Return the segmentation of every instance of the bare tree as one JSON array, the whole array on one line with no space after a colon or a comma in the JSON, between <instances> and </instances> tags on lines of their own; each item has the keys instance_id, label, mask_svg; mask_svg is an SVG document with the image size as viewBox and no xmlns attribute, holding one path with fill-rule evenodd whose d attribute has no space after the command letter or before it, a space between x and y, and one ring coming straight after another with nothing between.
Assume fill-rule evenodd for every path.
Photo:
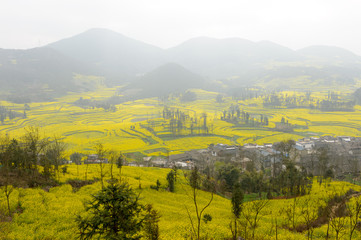
<instances>
[{"instance_id":1,"label":"bare tree","mask_svg":"<svg viewBox=\"0 0 361 240\"><path fill-rule=\"evenodd\" d=\"M341 238L344 233L345 235L346 225L346 218L342 217L337 217L336 214L332 213L331 212L330 225L334 230L336 234L335 239L337 240Z\"/></svg>"},{"instance_id":2,"label":"bare tree","mask_svg":"<svg viewBox=\"0 0 361 240\"><path fill-rule=\"evenodd\" d=\"M70 160L77 165L77 176L79 176L79 165L81 165L82 154L77 152L75 152L70 155Z\"/></svg>"},{"instance_id":3,"label":"bare tree","mask_svg":"<svg viewBox=\"0 0 361 240\"><path fill-rule=\"evenodd\" d=\"M85 175L84 178L85 176L85 181L87 181L88 171L89 162L88 164L87 162L85 171Z\"/></svg>"},{"instance_id":4,"label":"bare tree","mask_svg":"<svg viewBox=\"0 0 361 240\"><path fill-rule=\"evenodd\" d=\"M118 156L119 158L119 153L115 151L110 151L109 154L110 166L110 176L112 180L114 179L113 174L113 168L114 164L118 163L117 162Z\"/></svg>"},{"instance_id":5,"label":"bare tree","mask_svg":"<svg viewBox=\"0 0 361 240\"><path fill-rule=\"evenodd\" d=\"M355 197L355 201L346 205L348 211L349 217L350 230L349 235L349 239L351 240L354 232L357 228L358 222L359 224L359 218L361 214L361 198L359 197Z\"/></svg>"},{"instance_id":6,"label":"bare tree","mask_svg":"<svg viewBox=\"0 0 361 240\"><path fill-rule=\"evenodd\" d=\"M301 211L302 217L304 220L307 230L307 235L308 239L312 239L313 237L313 232L314 228L313 223L317 218L318 217L318 213L317 210L319 205L317 201L315 203L315 200L310 197L307 197L304 202L302 206L302 210Z\"/></svg>"},{"instance_id":7,"label":"bare tree","mask_svg":"<svg viewBox=\"0 0 361 240\"><path fill-rule=\"evenodd\" d=\"M258 225L258 223L261 217L260 214L264 208L268 205L269 201L270 200L257 200L250 202L244 206L243 210L242 212L244 217L248 223L252 232L252 236L251 239L254 239L255 232Z\"/></svg>"},{"instance_id":8,"label":"bare tree","mask_svg":"<svg viewBox=\"0 0 361 240\"><path fill-rule=\"evenodd\" d=\"M121 181L121 176L122 168L125 163L126 159L126 156L121 152L119 152L119 155L116 161L117 168L119 169L119 181Z\"/></svg>"},{"instance_id":9,"label":"bare tree","mask_svg":"<svg viewBox=\"0 0 361 240\"><path fill-rule=\"evenodd\" d=\"M190 195L193 201L195 208L195 210L197 221L195 224L193 221L190 212L187 206L185 206L191 225L192 229L192 231L197 240L200 240L201 238L200 236L201 222L204 211L208 208L213 200L213 192L211 192L211 196L210 199L207 204L202 207L200 206L199 205L197 197L198 196L198 192L201 183L200 174L197 167L194 167L194 168L191 173L190 180L190 185L192 188L192 195Z\"/></svg>"},{"instance_id":10,"label":"bare tree","mask_svg":"<svg viewBox=\"0 0 361 240\"><path fill-rule=\"evenodd\" d=\"M286 215L289 227L293 229L295 229L296 225L296 222L299 216L296 212L299 202L300 201L299 198L294 197L292 203L287 206L285 210Z\"/></svg>"},{"instance_id":11,"label":"bare tree","mask_svg":"<svg viewBox=\"0 0 361 240\"><path fill-rule=\"evenodd\" d=\"M6 198L8 211L8 215L11 216L10 198L10 196L14 189L13 186L6 183L2 188L5 196Z\"/></svg>"},{"instance_id":12,"label":"bare tree","mask_svg":"<svg viewBox=\"0 0 361 240\"><path fill-rule=\"evenodd\" d=\"M107 151L102 143L97 143L94 147L95 150L98 157L99 162L98 167L99 165L99 170L100 178L102 189L104 188L104 177L106 176L105 167L104 160L105 162L105 157L108 151Z\"/></svg>"}]
</instances>

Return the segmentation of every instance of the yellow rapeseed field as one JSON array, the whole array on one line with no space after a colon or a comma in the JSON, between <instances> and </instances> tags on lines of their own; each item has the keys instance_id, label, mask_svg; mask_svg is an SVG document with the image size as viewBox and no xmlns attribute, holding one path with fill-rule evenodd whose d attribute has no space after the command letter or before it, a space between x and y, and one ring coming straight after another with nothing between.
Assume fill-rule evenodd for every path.
<instances>
[{"instance_id":1,"label":"yellow rapeseed field","mask_svg":"<svg viewBox=\"0 0 361 240\"><path fill-rule=\"evenodd\" d=\"M80 98L94 100L103 100L115 94L117 88L109 88L99 87L97 91L82 93L71 93L52 102L30 103L30 110L26 111L26 118L18 117L12 120L6 119L4 124L0 124L0 135L8 134L11 138L23 135L25 126L38 126L43 135L48 137L57 136L68 144L68 155L75 151L87 153L92 152L95 143L102 142L109 149L119 150L123 152L139 152L145 155L150 152L154 155L164 154L156 149L168 149L172 154L194 149L206 148L208 144L214 143L241 144L254 142L260 144L290 139L298 139L308 136L337 135L359 136L361 127L361 106L356 106L354 112L324 112L317 110L304 109L268 108L263 107L261 97L243 101L237 101L225 96L223 103L216 103L218 93L195 89L191 90L197 94L197 101L184 103L174 98L165 104L170 108L179 109L192 117L201 119L202 114L207 113L207 122L211 128L210 135L183 136L172 139L166 122L162 117L164 103L155 98L143 99L116 105L116 111L106 111L102 108L88 109L77 107L73 103ZM223 111L228 110L231 105L239 105L241 111L246 111L254 117L259 118L261 113L269 118L269 125L255 127L238 125L220 120ZM275 129L276 124L283 118L295 127L294 132L285 133ZM0 104L20 113L24 112L24 105L2 101ZM328 92L314 92L311 96L315 99L323 99ZM301 95L301 93L288 91L280 94L286 96ZM145 127L150 125L150 121L158 122L153 127L153 133Z\"/></svg>"},{"instance_id":2,"label":"yellow rapeseed field","mask_svg":"<svg viewBox=\"0 0 361 240\"><path fill-rule=\"evenodd\" d=\"M11 207L14 211L21 203L22 212L15 213L11 223L1 222L0 225L5 239L50 239L54 240L63 239L69 240L76 239L78 230L75 221L76 216L84 211L84 203L90 199L91 195L100 190L101 185L99 182L83 187L75 193L69 184L53 188L48 192L41 189L16 189L11 195ZM185 207L186 205L190 210L191 216L195 218L193 201L189 196L191 190L181 170L177 171L179 176L175 188L175 194L167 191L166 175L171 170L155 168L122 167L122 181L127 181L136 192L140 193L142 204L152 204L161 216L159 224L161 239L184 239L190 236L190 222ZM260 220L255 233L255 239L276 239L276 223L278 224L277 233L277 239L305 239L307 232L298 233L287 230L283 225L287 224L286 209L294 203L294 199L282 199L278 200L270 200L259 216ZM217 195L205 213L212 215L212 221L206 224L202 221L202 236L207 236L212 239L222 239L231 237L229 225L232 219L231 212L231 204L229 200ZM315 178L310 194L297 199L295 224L298 225L304 222L301 212L308 199L317 204L313 210L317 212L318 207L326 204L327 199L337 194L342 195L350 189L360 191L361 187L344 182L336 182L324 181L319 185ZM74 178L85 179L86 165L68 165L68 173L64 174L60 173L59 178L61 182ZM327 226L323 225L314 230L313 239L324 239L326 234ZM99 177L99 165L88 165L87 178ZM210 197L210 193L199 191L198 199L201 206L207 203ZM162 184L159 191L149 188L155 184L158 178ZM2 192L0 192L0 208L5 209L6 203ZM106 180L110 175L110 164L106 164ZM119 179L119 170L114 166L113 175ZM250 209L252 202L246 202L242 209ZM336 235L331 228L330 233L331 240ZM353 239L359 239L360 233L356 232ZM344 232L345 240L348 232L346 227ZM240 217L242 223L245 217Z\"/></svg>"}]
</instances>

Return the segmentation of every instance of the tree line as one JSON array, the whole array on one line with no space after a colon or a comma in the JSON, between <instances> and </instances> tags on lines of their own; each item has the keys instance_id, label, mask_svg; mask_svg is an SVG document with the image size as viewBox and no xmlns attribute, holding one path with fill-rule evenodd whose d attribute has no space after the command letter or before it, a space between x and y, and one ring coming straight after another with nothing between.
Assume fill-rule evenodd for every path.
<instances>
[{"instance_id":1,"label":"tree line","mask_svg":"<svg viewBox=\"0 0 361 240\"><path fill-rule=\"evenodd\" d=\"M213 123L209 121L208 115L207 113L203 113L199 116L195 113L192 115L188 112L183 111L177 108L170 108L165 106L162 111L161 115L163 119L162 123L154 120L148 120L145 126L148 130L156 134L155 127L162 127L168 130L172 137L194 135L207 135L213 133Z\"/></svg>"},{"instance_id":2,"label":"tree line","mask_svg":"<svg viewBox=\"0 0 361 240\"><path fill-rule=\"evenodd\" d=\"M237 124L241 124L254 127L259 126L267 126L269 123L268 117L266 115L262 114L256 114L250 113L240 109L239 105L235 105L233 104L227 109L223 110L220 119L229 122Z\"/></svg>"},{"instance_id":3,"label":"tree line","mask_svg":"<svg viewBox=\"0 0 361 240\"><path fill-rule=\"evenodd\" d=\"M0 121L3 125L5 123L3 122L7 119L11 120L17 117L27 118L26 111L26 106L23 113L20 113L16 111L10 109L4 106L1 106L0 104Z\"/></svg>"},{"instance_id":4,"label":"tree line","mask_svg":"<svg viewBox=\"0 0 361 240\"><path fill-rule=\"evenodd\" d=\"M354 111L355 100L342 100L340 95L333 91L329 91L327 97L324 99L317 99L312 97L312 92L308 91L302 95L298 95L294 94L295 95L283 94L270 94L263 97L263 107L282 108L298 108L317 109L323 111Z\"/></svg>"}]
</instances>

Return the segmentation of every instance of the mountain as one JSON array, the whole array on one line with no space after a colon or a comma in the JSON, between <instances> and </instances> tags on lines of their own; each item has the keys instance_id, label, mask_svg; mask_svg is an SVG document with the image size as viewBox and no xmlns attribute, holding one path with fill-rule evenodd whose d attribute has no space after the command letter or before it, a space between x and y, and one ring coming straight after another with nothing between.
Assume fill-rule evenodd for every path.
<instances>
[{"instance_id":1,"label":"mountain","mask_svg":"<svg viewBox=\"0 0 361 240\"><path fill-rule=\"evenodd\" d=\"M161 66L139 78L135 80L125 88L128 92L132 90L133 94L138 89L136 98L153 97L160 96L164 96L170 93L177 92L181 92L186 90L190 88L202 88L204 84L204 79L200 76L191 72L178 64L174 63L168 63Z\"/></svg>"},{"instance_id":2,"label":"mountain","mask_svg":"<svg viewBox=\"0 0 361 240\"><path fill-rule=\"evenodd\" d=\"M301 58L297 53L292 50L270 42L260 42L258 43L243 39L237 38L218 39L203 37L202 37L189 40L176 47L167 50L167 55L169 59L182 65L191 70L204 76L208 76L211 78L226 78L243 73L250 70L257 68L269 61L281 61L300 60Z\"/></svg>"},{"instance_id":3,"label":"mountain","mask_svg":"<svg viewBox=\"0 0 361 240\"><path fill-rule=\"evenodd\" d=\"M127 37L121 34L105 29L90 29L90 30L72 37L58 41L47 46L48 47L54 49L63 54L76 60L90 64L97 67L99 69L98 74L107 77L108 83L118 83L129 79L137 74L143 74L159 66L164 63L163 56L163 50L159 48Z\"/></svg>"},{"instance_id":4,"label":"mountain","mask_svg":"<svg viewBox=\"0 0 361 240\"><path fill-rule=\"evenodd\" d=\"M164 49L147 44L106 29L91 29L72 37L55 42L43 47L26 50L10 50L0 49L0 98L17 95L17 101L44 100L65 94L70 91L86 91L91 88L85 78L89 75L104 79L107 85L117 86L129 83L127 91L137 89L142 92L143 96L159 96L175 91L182 91L188 88L208 87L218 92L220 85L224 90L248 86L259 86L275 88L284 87L288 88L314 86L321 86L330 88L338 85L347 84L352 86L356 79L361 79L361 57L341 48L326 46L312 46L296 51L268 41L255 42L239 38L218 39L205 37L194 38L172 48ZM81 80L76 78L77 74L81 75Z\"/></svg>"},{"instance_id":5,"label":"mountain","mask_svg":"<svg viewBox=\"0 0 361 240\"><path fill-rule=\"evenodd\" d=\"M69 91L74 91L78 90L73 78L74 73L83 73L87 72L88 67L84 64L63 55L52 49L43 47L26 50L10 50L0 49L0 80L1 88L0 93L7 96L10 93L20 99L25 98L28 100L46 100L58 95L62 95Z\"/></svg>"},{"instance_id":6,"label":"mountain","mask_svg":"<svg viewBox=\"0 0 361 240\"><path fill-rule=\"evenodd\" d=\"M323 46L317 45L319 46L312 46L301 49L297 51L299 53L305 56L313 58L321 59L325 61L336 61L340 63L345 63L349 64L352 63L356 63L360 64L361 62L361 57L353 53L352 52L342 48L331 46Z\"/></svg>"},{"instance_id":7,"label":"mountain","mask_svg":"<svg viewBox=\"0 0 361 240\"><path fill-rule=\"evenodd\" d=\"M223 80L224 84L230 89L234 89L241 86L245 86L260 85L269 88L293 89L298 88L305 89L309 86L326 86L331 89L341 85L353 85L356 79L361 79L361 57L343 48L328 46L312 46L295 51L293 53L294 58L290 58L289 52L284 48L273 43L263 42L257 43L269 45L261 51L265 54L263 55L274 56L278 56L278 58L268 59L262 62L258 60L255 68L246 69L241 73L229 80Z\"/></svg>"}]
</instances>

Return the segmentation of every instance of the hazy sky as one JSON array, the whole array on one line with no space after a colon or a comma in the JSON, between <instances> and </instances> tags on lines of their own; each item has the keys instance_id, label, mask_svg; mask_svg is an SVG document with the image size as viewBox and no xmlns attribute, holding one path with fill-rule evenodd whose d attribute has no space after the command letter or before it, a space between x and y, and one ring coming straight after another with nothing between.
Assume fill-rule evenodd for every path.
<instances>
[{"instance_id":1,"label":"hazy sky","mask_svg":"<svg viewBox=\"0 0 361 240\"><path fill-rule=\"evenodd\" d=\"M142 41L165 48L171 47L191 38L199 36L205 36L221 38L230 37L239 37L254 41L269 40L291 48L297 49L311 45L330 45L342 47L361 55L361 0L355 0L221 0L217 1L209 0L96 0L0 0L0 48L28 48L41 46L60 39L71 36L95 27L107 28Z\"/></svg>"}]
</instances>

